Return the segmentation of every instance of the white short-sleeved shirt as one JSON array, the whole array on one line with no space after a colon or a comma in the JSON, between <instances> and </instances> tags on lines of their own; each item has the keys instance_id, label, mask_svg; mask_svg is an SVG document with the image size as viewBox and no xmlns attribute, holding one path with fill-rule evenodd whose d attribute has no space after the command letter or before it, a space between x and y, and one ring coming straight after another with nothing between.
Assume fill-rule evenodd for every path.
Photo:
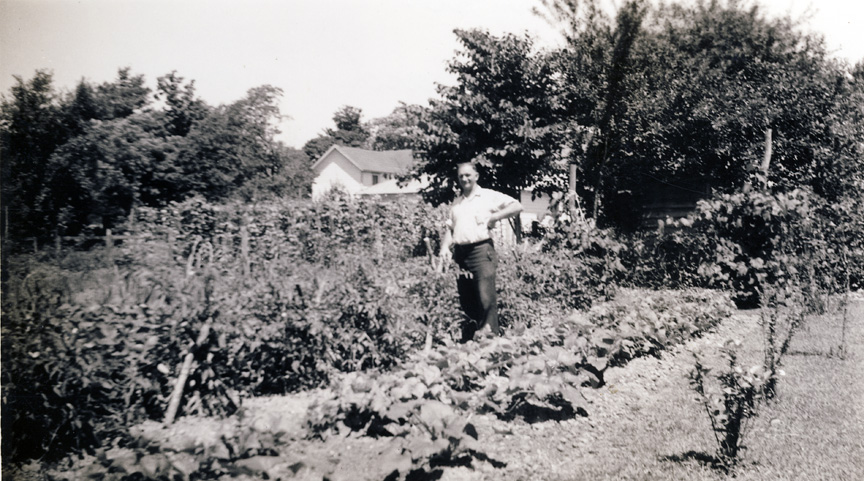
<instances>
[{"instance_id":1,"label":"white short-sleeved shirt","mask_svg":"<svg viewBox=\"0 0 864 481\"><path fill-rule=\"evenodd\" d=\"M469 197L458 195L451 207L451 214L448 224L452 229L452 239L455 244L470 244L490 239L490 234L488 226L488 220L491 215L517 200L498 191L477 187Z\"/></svg>"}]
</instances>

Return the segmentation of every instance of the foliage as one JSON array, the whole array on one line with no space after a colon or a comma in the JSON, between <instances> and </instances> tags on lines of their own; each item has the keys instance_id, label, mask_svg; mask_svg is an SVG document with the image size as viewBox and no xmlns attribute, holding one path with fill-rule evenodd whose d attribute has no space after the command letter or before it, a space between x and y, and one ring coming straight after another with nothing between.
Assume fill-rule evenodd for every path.
<instances>
[{"instance_id":1,"label":"foliage","mask_svg":"<svg viewBox=\"0 0 864 481\"><path fill-rule=\"evenodd\" d=\"M283 160L274 138L279 132L275 125L280 118L278 100L282 93L280 89L270 86L262 86L248 90L246 97L232 104L214 109L210 114L192 127L186 137L186 148L180 154L178 161L187 183L184 187L185 192L194 192L212 200L229 198L248 181L258 178L270 178L282 172Z\"/></svg>"},{"instance_id":2,"label":"foliage","mask_svg":"<svg viewBox=\"0 0 864 481\"><path fill-rule=\"evenodd\" d=\"M151 94L142 75L132 75L128 68L119 70L117 79L97 86L83 79L73 92L61 95L54 91L51 74L39 71L29 83L21 79L0 107L0 147L3 157L3 202L9 209L9 233L14 237L33 235L41 237L77 234L90 224L114 229L138 206L159 206L197 194L212 199L240 198L254 200L278 197L303 197L309 193L312 175L305 155L276 141L276 123L281 117L277 104L282 91L269 85L251 89L245 98L231 104L212 108L195 96L194 81L186 82L174 72L158 78L155 98L164 102L161 109L151 107Z\"/></svg>"},{"instance_id":3,"label":"foliage","mask_svg":"<svg viewBox=\"0 0 864 481\"><path fill-rule=\"evenodd\" d=\"M733 290L736 294L736 302L742 305L754 306L758 304L759 292L764 286L787 282L804 267L802 260L808 249L806 232L812 232L813 212L812 194L802 189L777 194L750 188L736 193L718 195L713 199L700 202L694 222L709 231L707 236L716 248L716 258L701 266L700 271L717 283Z\"/></svg>"},{"instance_id":4,"label":"foliage","mask_svg":"<svg viewBox=\"0 0 864 481\"><path fill-rule=\"evenodd\" d=\"M34 267L13 263L10 282L30 287L24 294L4 297L4 347L14 360L4 368L4 414L9 442L22 447L7 452L24 457L48 450L52 455L74 446L86 447L124 436L122 426L145 419L161 419L176 373L187 348L205 322L212 322L211 334L197 350L181 413L224 413L236 408L236 393L269 394L326 385L346 373L380 373L381 379L393 379L387 392L404 389L413 365L435 366L443 375L427 387L445 405L462 395L460 403L484 405L506 417L533 410L570 414L578 410L576 390L581 383L602 384L606 366L658 349L714 322L675 307L657 323L625 320L620 311L594 313L598 323L627 325L626 337L578 320L554 321L552 314L573 305L590 306L595 295L612 292L594 277L599 272L615 275L606 251L589 242L579 255L549 254L529 250L514 252L500 275L508 337L484 340L481 348L452 344L460 316L453 278L436 272L427 260L442 213L423 204L389 203L335 196L319 203L297 202L215 205L198 198L158 208L139 208L126 238L106 266L81 272L55 271L25 279ZM471 436L463 431L454 441L433 442L442 449L417 458L418 448L399 447L415 463L436 460L441 452L462 456ZM425 344L437 347L428 354L410 354ZM707 312L718 311L716 303L697 301ZM61 391L52 391L57 377L68 380ZM550 262L561 262L556 272L544 273ZM679 323L685 317L697 319L693 325ZM29 292L46 299L28 301ZM68 402L83 395L89 402ZM446 367L439 366L444 359L455 360ZM44 401L30 404L30 395Z\"/></svg>"},{"instance_id":5,"label":"foliage","mask_svg":"<svg viewBox=\"0 0 864 481\"><path fill-rule=\"evenodd\" d=\"M507 293L502 300L502 317L520 316L513 319L532 325L538 321L538 315L543 311L536 311L538 306L548 306L552 313L570 309L586 309L597 299L607 299L613 297L616 287L615 280L622 268L615 250L622 248L609 238L601 236L586 241L585 249L552 249L546 252L537 252L532 248L514 249L510 258L499 266L499 278ZM607 251L601 244L611 248Z\"/></svg>"},{"instance_id":6,"label":"foliage","mask_svg":"<svg viewBox=\"0 0 864 481\"><path fill-rule=\"evenodd\" d=\"M566 168L560 165L563 134L559 121L564 112L558 94L558 79L542 54L533 53L532 40L511 35L495 37L484 31L457 31L456 35L464 50L449 64L448 71L457 76L457 85L437 88L441 99L432 100L429 108L419 125L424 134L420 143L424 158L415 165L414 175L428 175L431 184L424 192L424 198L436 205L452 200L455 186L453 172L458 162L477 161L483 185L517 197L522 189L542 182L548 184L561 177Z\"/></svg>"},{"instance_id":7,"label":"foliage","mask_svg":"<svg viewBox=\"0 0 864 481\"><path fill-rule=\"evenodd\" d=\"M46 221L55 226L57 234L76 234L88 224L99 224L107 228L115 228L125 220L133 206L155 204L174 198L182 181L182 173L173 165L178 155L175 143L162 135L162 126L152 114L146 113L104 122L95 122L84 127L81 133L58 147L46 162L42 190L35 206L47 217Z\"/></svg>"},{"instance_id":8,"label":"foliage","mask_svg":"<svg viewBox=\"0 0 864 481\"><path fill-rule=\"evenodd\" d=\"M389 372L358 372L336 378L332 386L332 395L312 407L309 422L314 433L355 431L388 435L401 424L411 421L412 413L427 402L436 401L465 410L491 411L506 419L520 414L564 418L586 410L587 406L579 390L584 386L603 386L605 370L640 355L655 353L669 345L680 342L713 326L732 312L719 295L704 293L689 293L681 296L658 296L640 304L634 297L624 297L609 304L601 304L586 314L577 313L570 317L542 327L515 329L503 337L486 336L465 344L445 343L411 354L405 362Z\"/></svg>"},{"instance_id":9,"label":"foliage","mask_svg":"<svg viewBox=\"0 0 864 481\"><path fill-rule=\"evenodd\" d=\"M757 415L759 403L765 397L765 383L774 376L774 372L762 366L753 366L745 372L740 366L735 348L740 345L740 341L728 340L720 350L727 363L727 367L717 374L712 374L712 370L705 367L695 353L696 361L694 369L690 374L691 385L698 395L697 402L701 403L708 415L718 448L719 459L727 469L737 463L739 451L744 448L744 440L749 432L750 420ZM716 378L717 386L712 386L705 381L712 377Z\"/></svg>"},{"instance_id":10,"label":"foliage","mask_svg":"<svg viewBox=\"0 0 864 481\"><path fill-rule=\"evenodd\" d=\"M854 202L850 197L831 203L805 189L785 193L747 187L742 191L730 194L719 194L698 204L696 213L686 218L662 223L657 231L637 233L624 239L629 248L622 252L622 263L625 267L623 284L643 287L718 286L735 290L737 302L743 306L752 307L758 305L759 294L763 288L794 286L808 298L801 301L815 309L825 302L819 297L842 292L848 280L850 288L857 287L862 270L864 247L859 233L864 226L860 209L851 208Z\"/></svg>"},{"instance_id":11,"label":"foliage","mask_svg":"<svg viewBox=\"0 0 864 481\"><path fill-rule=\"evenodd\" d=\"M330 223L312 224L324 207L307 205L305 209L268 209L235 206L236 212L195 199L163 209L140 209L130 236L114 255L119 267L85 274L56 270L45 271L15 262L9 283L4 286L3 348L10 358L3 371L4 451L14 457L38 456L43 450L55 455L73 447L86 448L122 434L122 427L145 418L161 419L174 376L187 344L208 318L213 322L212 334L197 354L182 413L220 413L234 409L235 393L280 393L325 383L334 372L393 366L410 347L421 345L430 328L445 329L456 312L454 288L447 283L446 303L438 300L443 286L424 262L412 260L414 246L423 244L418 220L424 215L401 204L384 204L377 211L394 235L385 239L387 249L374 249L376 236L371 223L359 230L348 229L352 219L358 224L377 220L361 214L366 204L349 208L335 200L329 211L343 230L321 233ZM303 257L323 262L325 252L303 249L289 234L317 243L328 238L327 265L313 264ZM254 223L243 220L257 211L259 215ZM23 290L6 295L17 283ZM388 259L390 252L403 252Z\"/></svg>"},{"instance_id":12,"label":"foliage","mask_svg":"<svg viewBox=\"0 0 864 481\"><path fill-rule=\"evenodd\" d=\"M362 147L370 136L369 132L361 121L362 109L350 106L344 106L334 113L333 121L337 128L335 130L331 128L325 129L324 133L308 141L302 149L309 159L316 162L333 144L351 147Z\"/></svg>"},{"instance_id":13,"label":"foliage","mask_svg":"<svg viewBox=\"0 0 864 481\"><path fill-rule=\"evenodd\" d=\"M701 267L716 260L715 246L712 238L699 226L693 225L685 227L681 224L674 223L654 231L635 232L622 241L629 247L621 255L621 262L624 266L622 284L634 287L642 287L654 289L667 288L709 287L710 282L700 271Z\"/></svg>"},{"instance_id":14,"label":"foliage","mask_svg":"<svg viewBox=\"0 0 864 481\"><path fill-rule=\"evenodd\" d=\"M106 304L88 306L56 305L52 299L19 298L8 313L4 308L3 349L7 356L3 372L3 396L4 458L55 456L70 448L89 449L114 437L123 437L123 427L144 417L159 413L168 394L170 366L176 365L182 341L197 324L202 303L182 306L190 310L185 317L161 299L161 304L154 298L149 304L131 305Z\"/></svg>"},{"instance_id":15,"label":"foliage","mask_svg":"<svg viewBox=\"0 0 864 481\"><path fill-rule=\"evenodd\" d=\"M0 154L2 158L2 202L6 209L11 209L15 225L9 229L29 234L40 225L39 212L36 208L36 202L41 190L41 183L45 174L47 161L54 149L65 141L61 120L59 101L52 85L52 75L44 71L37 71L33 78L25 82L21 77L16 77L16 84L11 89L11 99L3 98L0 107L1 118L0 125Z\"/></svg>"},{"instance_id":16,"label":"foliage","mask_svg":"<svg viewBox=\"0 0 864 481\"><path fill-rule=\"evenodd\" d=\"M184 77L178 76L175 70L168 74L157 78L157 87L156 100L164 100L166 106L164 113L166 124L166 129L170 135L185 137L197 122L204 119L208 113L208 106L199 98L195 96L194 79L183 86Z\"/></svg>"},{"instance_id":17,"label":"foliage","mask_svg":"<svg viewBox=\"0 0 864 481\"><path fill-rule=\"evenodd\" d=\"M541 14L559 27L567 45L556 57L556 71L561 74L571 131L575 137L593 131L591 138L574 141L572 161L579 163L580 196L594 200L594 217L601 223L628 229L637 229L644 205L657 197L657 191L675 189L691 200L706 196L708 187L727 193L742 188L751 162L762 155L766 129L773 130L773 154L770 179L782 192L805 186L829 200L860 191L862 121L858 107L861 83L855 69L829 58L821 36L809 33L789 17L771 18L759 5L733 0L652 5L642 1L624 2L610 15L599 1L548 0Z\"/></svg>"},{"instance_id":18,"label":"foliage","mask_svg":"<svg viewBox=\"0 0 864 481\"><path fill-rule=\"evenodd\" d=\"M426 113L426 108L420 105L399 104L390 115L370 121L367 126L370 136L365 145L372 150L398 150L409 149L417 151L422 149L421 143L424 135L420 125Z\"/></svg>"}]
</instances>

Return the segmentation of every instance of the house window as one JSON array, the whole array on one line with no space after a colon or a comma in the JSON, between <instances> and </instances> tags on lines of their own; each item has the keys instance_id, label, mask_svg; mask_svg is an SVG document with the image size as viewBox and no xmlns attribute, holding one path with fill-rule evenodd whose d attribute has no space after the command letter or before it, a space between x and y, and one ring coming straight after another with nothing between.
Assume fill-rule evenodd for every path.
<instances>
[{"instance_id":1,"label":"house window","mask_svg":"<svg viewBox=\"0 0 864 481\"><path fill-rule=\"evenodd\" d=\"M376 185L379 181L379 176L377 175L372 175L372 185Z\"/></svg>"}]
</instances>

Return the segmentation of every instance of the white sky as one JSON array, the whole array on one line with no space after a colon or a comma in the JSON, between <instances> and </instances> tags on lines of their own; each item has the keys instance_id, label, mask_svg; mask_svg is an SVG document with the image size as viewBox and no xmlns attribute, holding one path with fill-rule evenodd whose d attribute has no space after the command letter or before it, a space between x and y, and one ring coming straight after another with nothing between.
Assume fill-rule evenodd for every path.
<instances>
[{"instance_id":1,"label":"white sky","mask_svg":"<svg viewBox=\"0 0 864 481\"><path fill-rule=\"evenodd\" d=\"M444 68L458 48L453 28L484 28L495 34L530 32L548 46L556 41L553 29L529 12L540 0L29 0L0 0L0 92L7 95L15 74L30 79L37 68L53 70L56 88L71 90L82 77L97 83L113 80L119 67L130 66L134 74L144 74L152 89L156 78L175 69L183 78L195 80L198 94L212 106L241 99L249 88L269 83L284 90L281 113L291 117L281 125L283 141L297 148L331 125L333 113L344 104L362 108L365 121L389 114L400 101L423 104L435 94L435 83L452 83ZM809 11L809 29L821 32L836 55L853 61L864 59L864 2L857 0L762 0L774 14L790 13L797 18Z\"/></svg>"}]
</instances>

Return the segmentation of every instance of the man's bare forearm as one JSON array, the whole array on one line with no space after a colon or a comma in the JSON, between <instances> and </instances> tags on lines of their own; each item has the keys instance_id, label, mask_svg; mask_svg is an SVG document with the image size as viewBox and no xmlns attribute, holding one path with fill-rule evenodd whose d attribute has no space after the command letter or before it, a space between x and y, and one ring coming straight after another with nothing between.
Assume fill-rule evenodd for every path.
<instances>
[{"instance_id":1,"label":"man's bare forearm","mask_svg":"<svg viewBox=\"0 0 864 481\"><path fill-rule=\"evenodd\" d=\"M444 236L442 240L439 255L445 253L445 252L450 253L450 248L452 244L452 233L449 227L445 229Z\"/></svg>"},{"instance_id":2,"label":"man's bare forearm","mask_svg":"<svg viewBox=\"0 0 864 481\"><path fill-rule=\"evenodd\" d=\"M509 218L519 214L523 209L522 204L518 202L512 202L508 204L500 210L496 212L491 215L491 220L495 221L495 222Z\"/></svg>"}]
</instances>

